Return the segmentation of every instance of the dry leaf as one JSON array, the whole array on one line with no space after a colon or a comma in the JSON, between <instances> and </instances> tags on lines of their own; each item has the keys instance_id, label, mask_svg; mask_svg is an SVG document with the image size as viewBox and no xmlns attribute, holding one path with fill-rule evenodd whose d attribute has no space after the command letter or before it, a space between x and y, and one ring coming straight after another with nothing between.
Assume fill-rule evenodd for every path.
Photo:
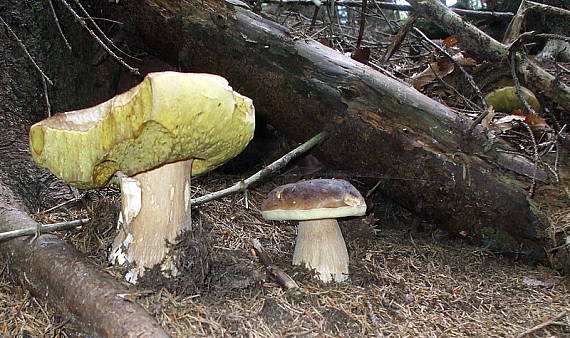
<instances>
[{"instance_id":1,"label":"dry leaf","mask_svg":"<svg viewBox=\"0 0 570 338\"><path fill-rule=\"evenodd\" d=\"M467 57L464 56L463 53L457 53L452 57L458 64L464 67L466 66L468 67L477 65L477 62L473 58Z\"/></svg>"},{"instance_id":2,"label":"dry leaf","mask_svg":"<svg viewBox=\"0 0 570 338\"><path fill-rule=\"evenodd\" d=\"M545 119L535 114L524 114L521 109L517 109L512 112L513 115L524 116L524 121L534 133L536 138L537 137L541 138L544 134L544 129L550 128L546 122Z\"/></svg>"},{"instance_id":3,"label":"dry leaf","mask_svg":"<svg viewBox=\"0 0 570 338\"><path fill-rule=\"evenodd\" d=\"M448 59L442 59L438 61L431 63L425 70L418 74L412 76L412 85L418 90L422 88L437 78L436 73L441 79L452 72L453 72L455 65Z\"/></svg>"},{"instance_id":4,"label":"dry leaf","mask_svg":"<svg viewBox=\"0 0 570 338\"><path fill-rule=\"evenodd\" d=\"M512 121L524 121L525 117L524 116L514 115L508 115L502 118L501 118L493 123L496 127L497 127L503 132L513 129L515 127L515 123Z\"/></svg>"},{"instance_id":5,"label":"dry leaf","mask_svg":"<svg viewBox=\"0 0 570 338\"><path fill-rule=\"evenodd\" d=\"M451 47L457 44L458 42L458 38L454 36L451 36L443 40L443 45L446 47Z\"/></svg>"},{"instance_id":6,"label":"dry leaf","mask_svg":"<svg viewBox=\"0 0 570 338\"><path fill-rule=\"evenodd\" d=\"M359 62L364 64L368 64L370 59L371 49L367 47L360 47L352 52L350 56L353 59Z\"/></svg>"}]
</instances>

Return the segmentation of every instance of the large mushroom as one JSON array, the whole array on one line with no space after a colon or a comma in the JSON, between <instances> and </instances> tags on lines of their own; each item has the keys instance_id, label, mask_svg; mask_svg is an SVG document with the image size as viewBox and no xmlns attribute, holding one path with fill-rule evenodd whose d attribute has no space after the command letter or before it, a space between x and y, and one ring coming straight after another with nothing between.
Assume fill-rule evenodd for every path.
<instances>
[{"instance_id":1,"label":"large mushroom","mask_svg":"<svg viewBox=\"0 0 570 338\"><path fill-rule=\"evenodd\" d=\"M262 203L261 209L263 218L270 220L299 220L298 233L293 258L293 265L304 265L310 269L314 269L321 280L326 283L333 281L341 282L347 280L349 271L349 258L345 242L336 218L351 216L361 216L365 214L366 208L365 200L356 188L346 181L339 179L315 179L284 185L273 189Z\"/></svg>"},{"instance_id":2,"label":"large mushroom","mask_svg":"<svg viewBox=\"0 0 570 338\"><path fill-rule=\"evenodd\" d=\"M177 275L177 269L169 252L171 245L182 232L191 229L190 214L190 177L214 169L240 153L252 138L255 124L252 100L233 91L224 78L214 75L171 72L149 73L140 84L130 90L94 107L55 115L32 126L30 132L30 147L34 160L41 166L47 168L60 179L76 187L87 189L105 186L115 174L120 180L122 205L118 233L111 248L110 261L129 267L126 279L133 283L148 269L159 264L165 276Z\"/></svg>"}]
</instances>

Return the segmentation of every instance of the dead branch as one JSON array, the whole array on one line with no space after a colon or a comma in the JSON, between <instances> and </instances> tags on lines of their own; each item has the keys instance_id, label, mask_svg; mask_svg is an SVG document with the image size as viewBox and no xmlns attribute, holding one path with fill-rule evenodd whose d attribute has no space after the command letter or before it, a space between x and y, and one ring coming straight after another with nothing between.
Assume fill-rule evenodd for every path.
<instances>
[{"instance_id":1,"label":"dead branch","mask_svg":"<svg viewBox=\"0 0 570 338\"><path fill-rule=\"evenodd\" d=\"M326 132L321 132L277 160L246 179L238 182L228 188L215 192L193 199L190 202L193 207L228 195L234 193L244 191L252 184L274 173L279 169L285 166L293 159L306 152L326 138Z\"/></svg>"},{"instance_id":2,"label":"dead branch","mask_svg":"<svg viewBox=\"0 0 570 338\"><path fill-rule=\"evenodd\" d=\"M570 18L570 11L562 8L560 8L546 4L536 2L532 1L525 1L527 7L528 7L533 10L538 11L546 15L552 15L568 17Z\"/></svg>"},{"instance_id":3,"label":"dead branch","mask_svg":"<svg viewBox=\"0 0 570 338\"><path fill-rule=\"evenodd\" d=\"M526 0L522 0L517 11L517 12L509 24L505 32L503 39L503 44L509 44L516 40L520 34L525 18L529 8L526 4Z\"/></svg>"},{"instance_id":4,"label":"dead branch","mask_svg":"<svg viewBox=\"0 0 570 338\"><path fill-rule=\"evenodd\" d=\"M286 273L282 269L275 265L271 259L263 249L258 239L252 239L252 244L258 257L261 264L266 268L268 272L275 280L289 295L297 297L301 296L303 293L297 283Z\"/></svg>"},{"instance_id":5,"label":"dead branch","mask_svg":"<svg viewBox=\"0 0 570 338\"><path fill-rule=\"evenodd\" d=\"M356 49L359 49L361 44L365 28L367 11L367 0L362 0L361 3L360 23L359 27L359 31L356 43Z\"/></svg>"},{"instance_id":6,"label":"dead branch","mask_svg":"<svg viewBox=\"0 0 570 338\"><path fill-rule=\"evenodd\" d=\"M71 221L48 224L44 224L37 227L36 226L23 229L16 230L5 232L0 232L0 242L22 236L34 235L39 228L39 232L45 233L58 230L64 230L74 228L85 224L90 221L89 217L84 219L75 220Z\"/></svg>"},{"instance_id":7,"label":"dead branch","mask_svg":"<svg viewBox=\"0 0 570 338\"><path fill-rule=\"evenodd\" d=\"M94 333L98 336L111 337L169 337L153 318L137 303L125 299L120 296L130 292L110 275L104 272L97 266L89 262L81 252L71 245L53 235L40 235L32 244L25 238L21 237L0 243L0 255L10 263L11 275L35 295L48 301L65 314L72 314L85 333ZM35 229L37 224L28 214L17 196L4 184L0 183L0 228L15 230L30 228Z\"/></svg>"},{"instance_id":8,"label":"dead branch","mask_svg":"<svg viewBox=\"0 0 570 338\"><path fill-rule=\"evenodd\" d=\"M473 19L485 19L504 20L513 18L513 13L507 12L481 11L455 8L449 8L454 12L460 15L472 18ZM397 4L389 2L375 2L374 3L378 8L399 11L413 11L413 7L409 5ZM297 5L314 5L311 0L264 0L263 3L281 4L280 5L286 4ZM341 0L339 1L334 1L335 6L358 7L362 7L362 1L346 0ZM321 4L325 5L330 2L327 0L323 0Z\"/></svg>"}]
</instances>

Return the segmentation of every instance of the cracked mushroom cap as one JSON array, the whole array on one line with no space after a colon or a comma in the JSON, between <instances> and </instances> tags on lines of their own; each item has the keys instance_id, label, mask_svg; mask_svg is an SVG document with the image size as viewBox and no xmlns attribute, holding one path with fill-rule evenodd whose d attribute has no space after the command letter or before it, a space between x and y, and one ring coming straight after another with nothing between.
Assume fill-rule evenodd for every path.
<instances>
[{"instance_id":1,"label":"cracked mushroom cap","mask_svg":"<svg viewBox=\"0 0 570 338\"><path fill-rule=\"evenodd\" d=\"M115 172L119 171L129 176L158 167L163 164L193 159L192 175L209 171L228 161L242 151L252 138L255 125L254 108L251 99L234 92L225 79L217 75L170 72L149 73L140 84L130 90L94 107L56 115L33 125L30 131L30 147L32 155L37 164L48 169L62 180L79 188L94 188L106 185Z\"/></svg>"},{"instance_id":2,"label":"cracked mushroom cap","mask_svg":"<svg viewBox=\"0 0 570 338\"><path fill-rule=\"evenodd\" d=\"M333 218L352 216L361 216L365 214L366 210L365 200L357 189L347 181L340 179L314 179L295 183L289 184L278 187L271 191L261 207L263 218L270 220L307 220Z\"/></svg>"}]
</instances>

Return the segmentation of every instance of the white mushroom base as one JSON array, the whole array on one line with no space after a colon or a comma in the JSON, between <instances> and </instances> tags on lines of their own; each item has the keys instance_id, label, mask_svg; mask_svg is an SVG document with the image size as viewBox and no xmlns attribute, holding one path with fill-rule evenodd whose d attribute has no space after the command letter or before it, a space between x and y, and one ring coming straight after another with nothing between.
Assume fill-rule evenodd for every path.
<instances>
[{"instance_id":1,"label":"white mushroom base","mask_svg":"<svg viewBox=\"0 0 570 338\"><path fill-rule=\"evenodd\" d=\"M336 219L317 219L319 220L299 221L298 234L293 259L293 265L303 265L310 269L314 269L317 273L319 278L326 283L334 281L341 282L348 280L348 274L349 258L344 239Z\"/></svg>"},{"instance_id":2,"label":"white mushroom base","mask_svg":"<svg viewBox=\"0 0 570 338\"><path fill-rule=\"evenodd\" d=\"M188 160L165 165L156 169L129 177L121 177L121 191L122 207L118 223L118 232L111 249L109 260L115 264L127 266L129 270L125 277L129 282L135 284L139 278L143 276L146 270L150 269L159 264L164 276L168 278L178 274L178 270L175 264L176 259L171 250L176 238L183 232L191 229L190 209L189 205L190 197L191 169L192 161Z\"/></svg>"}]
</instances>

